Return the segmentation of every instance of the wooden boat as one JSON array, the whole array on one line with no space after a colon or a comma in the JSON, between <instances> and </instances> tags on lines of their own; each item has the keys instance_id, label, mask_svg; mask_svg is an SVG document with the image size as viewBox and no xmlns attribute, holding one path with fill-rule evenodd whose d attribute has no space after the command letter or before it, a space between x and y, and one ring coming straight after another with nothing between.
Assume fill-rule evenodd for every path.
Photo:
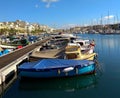
<instances>
[{"instance_id":1,"label":"wooden boat","mask_svg":"<svg viewBox=\"0 0 120 98\"><path fill-rule=\"evenodd\" d=\"M73 43L69 43L69 45L72 44L79 44L79 46L81 49L81 51L90 50L90 51L94 51L95 44L94 40L90 41L91 40L78 39L74 40L73 39Z\"/></svg>"},{"instance_id":2,"label":"wooden boat","mask_svg":"<svg viewBox=\"0 0 120 98\"><path fill-rule=\"evenodd\" d=\"M6 55L7 54L11 52L9 49L4 49L6 50L0 51L0 56Z\"/></svg>"},{"instance_id":3,"label":"wooden boat","mask_svg":"<svg viewBox=\"0 0 120 98\"><path fill-rule=\"evenodd\" d=\"M21 73L19 75L23 77L39 78L46 78L59 77L63 77L74 76L78 75L89 74L94 73L95 69L95 63L93 61L85 60L75 60L59 59L42 59L44 60L40 60L35 62L30 62L24 63L18 67L18 71Z\"/></svg>"},{"instance_id":4,"label":"wooden boat","mask_svg":"<svg viewBox=\"0 0 120 98\"><path fill-rule=\"evenodd\" d=\"M75 46L81 47L80 48L82 53L87 53L85 52L89 53L89 54L94 52L94 46L90 45L86 47L82 46L82 48L79 43L68 43L68 46L72 46L70 47Z\"/></svg>"},{"instance_id":5,"label":"wooden boat","mask_svg":"<svg viewBox=\"0 0 120 98\"><path fill-rule=\"evenodd\" d=\"M64 57L65 48L68 42L68 39L53 39L55 40L50 40L50 41L46 43L41 46L39 46L33 50L32 54L30 56L30 61L36 61L40 59L47 58L59 58L63 59Z\"/></svg>"},{"instance_id":6,"label":"wooden boat","mask_svg":"<svg viewBox=\"0 0 120 98\"><path fill-rule=\"evenodd\" d=\"M15 46L5 45L0 45L1 48L4 49L9 49L11 51L15 50L17 48Z\"/></svg>"},{"instance_id":7,"label":"wooden boat","mask_svg":"<svg viewBox=\"0 0 120 98\"><path fill-rule=\"evenodd\" d=\"M79 45L81 46L85 46L83 47L87 46L86 47L90 45L90 40L77 39L72 41L75 43L81 44Z\"/></svg>"},{"instance_id":8,"label":"wooden boat","mask_svg":"<svg viewBox=\"0 0 120 98\"><path fill-rule=\"evenodd\" d=\"M9 45L12 46L17 46L15 47L20 46L25 46L29 44L28 39L24 38L20 39L16 39L10 42Z\"/></svg>"},{"instance_id":9,"label":"wooden boat","mask_svg":"<svg viewBox=\"0 0 120 98\"><path fill-rule=\"evenodd\" d=\"M2 51L4 50L0 47L0 56L4 55L3 54Z\"/></svg>"},{"instance_id":10,"label":"wooden boat","mask_svg":"<svg viewBox=\"0 0 120 98\"><path fill-rule=\"evenodd\" d=\"M0 57L1 56L5 55L12 51L9 47L9 49L7 49L3 47L1 47L2 45L0 45ZM3 46L4 46L5 45L3 45Z\"/></svg>"},{"instance_id":11,"label":"wooden boat","mask_svg":"<svg viewBox=\"0 0 120 98\"><path fill-rule=\"evenodd\" d=\"M96 55L96 53L89 53L89 51L82 53L80 47L78 46L69 46L69 44L66 48L65 53L65 59L70 59L83 60L94 60L94 58Z\"/></svg>"},{"instance_id":12,"label":"wooden boat","mask_svg":"<svg viewBox=\"0 0 120 98\"><path fill-rule=\"evenodd\" d=\"M4 51L3 50L0 45L0 51Z\"/></svg>"}]
</instances>

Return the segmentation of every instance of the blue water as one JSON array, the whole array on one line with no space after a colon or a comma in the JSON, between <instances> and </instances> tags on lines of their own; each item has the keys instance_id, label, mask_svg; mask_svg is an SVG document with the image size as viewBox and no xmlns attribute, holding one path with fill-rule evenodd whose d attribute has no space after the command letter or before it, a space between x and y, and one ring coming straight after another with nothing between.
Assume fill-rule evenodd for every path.
<instances>
[{"instance_id":1,"label":"blue water","mask_svg":"<svg viewBox=\"0 0 120 98\"><path fill-rule=\"evenodd\" d=\"M95 52L99 53L98 54L97 60L99 65L99 68L95 69L97 70L95 75L80 76L68 78L50 79L43 80L37 79L38 80L25 79L21 79L18 75L18 78L14 81L12 85L10 86L2 93L1 98L120 98L120 35L108 35L90 34L86 34L82 35L78 35L83 37L86 39L94 39L96 43Z\"/></svg>"}]
</instances>

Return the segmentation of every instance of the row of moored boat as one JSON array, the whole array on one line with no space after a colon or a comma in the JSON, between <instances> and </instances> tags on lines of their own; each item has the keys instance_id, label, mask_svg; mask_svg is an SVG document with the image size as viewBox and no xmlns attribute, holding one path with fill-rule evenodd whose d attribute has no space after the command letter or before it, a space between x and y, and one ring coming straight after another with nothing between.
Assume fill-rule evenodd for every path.
<instances>
[{"instance_id":1,"label":"row of moored boat","mask_svg":"<svg viewBox=\"0 0 120 98\"><path fill-rule=\"evenodd\" d=\"M19 73L20 71L19 75L22 77L39 78L45 78L62 77L75 76L77 75L90 74L95 72L95 62L93 61L96 55L96 54L94 51L95 45L94 40L90 42L91 41L87 40L79 39L72 35L68 34L69 35L63 34L60 35L56 35L52 36L52 39L48 41L41 46L39 46L33 50L32 54L30 56L29 62L26 62L22 64L18 67Z\"/></svg>"}]
</instances>

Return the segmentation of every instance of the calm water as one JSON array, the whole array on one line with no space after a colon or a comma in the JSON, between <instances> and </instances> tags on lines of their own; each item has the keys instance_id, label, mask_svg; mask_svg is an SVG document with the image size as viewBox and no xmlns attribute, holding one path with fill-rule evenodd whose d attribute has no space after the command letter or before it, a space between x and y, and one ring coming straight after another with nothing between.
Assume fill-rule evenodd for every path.
<instances>
[{"instance_id":1,"label":"calm water","mask_svg":"<svg viewBox=\"0 0 120 98\"><path fill-rule=\"evenodd\" d=\"M94 34L96 35L79 35L82 36L85 38L94 39L96 42L96 48L95 50L98 54L98 58L97 58L99 65L100 67L101 65L101 70L99 69L97 69L96 75L80 76L68 78L64 78L47 80L42 80L38 79L36 80L24 79L20 79L19 77L15 80L11 86L9 86L7 90L5 90L1 96L1 98L94 98L92 97L97 98L120 98L120 35L100 35Z\"/></svg>"}]
</instances>

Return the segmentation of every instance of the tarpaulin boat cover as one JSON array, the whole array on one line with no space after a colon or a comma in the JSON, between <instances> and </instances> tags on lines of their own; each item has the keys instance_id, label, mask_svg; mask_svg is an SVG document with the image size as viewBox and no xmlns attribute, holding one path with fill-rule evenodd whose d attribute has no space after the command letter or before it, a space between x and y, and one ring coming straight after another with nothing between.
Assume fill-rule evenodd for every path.
<instances>
[{"instance_id":1,"label":"tarpaulin boat cover","mask_svg":"<svg viewBox=\"0 0 120 98\"><path fill-rule=\"evenodd\" d=\"M59 68L70 67L74 67L79 65L80 66L84 66L82 65L87 66L91 64L95 64L94 63L93 61L85 60L72 60L68 59L70 60L64 59L45 59L38 61L34 62L30 62L24 63L17 68L20 69L50 69Z\"/></svg>"}]
</instances>

